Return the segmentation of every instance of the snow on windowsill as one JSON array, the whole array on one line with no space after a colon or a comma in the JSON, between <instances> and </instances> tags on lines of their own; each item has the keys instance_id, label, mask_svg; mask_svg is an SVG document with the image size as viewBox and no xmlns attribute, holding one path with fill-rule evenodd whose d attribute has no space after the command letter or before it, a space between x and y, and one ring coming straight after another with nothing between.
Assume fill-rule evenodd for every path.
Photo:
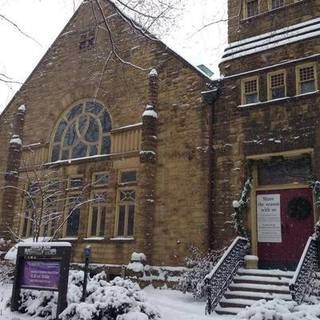
<instances>
[{"instance_id":1,"label":"snow on windowsill","mask_svg":"<svg viewBox=\"0 0 320 320\"><path fill-rule=\"evenodd\" d=\"M106 239L103 237L86 237L88 238L83 238L83 240L90 241L101 241Z\"/></svg>"},{"instance_id":2,"label":"snow on windowsill","mask_svg":"<svg viewBox=\"0 0 320 320\"><path fill-rule=\"evenodd\" d=\"M21 242L17 244L17 247L30 247L34 248L45 247L71 247L71 244L68 242Z\"/></svg>"},{"instance_id":3,"label":"snow on windowsill","mask_svg":"<svg viewBox=\"0 0 320 320\"><path fill-rule=\"evenodd\" d=\"M78 237L62 237L64 238L59 238L59 240L74 241L78 240Z\"/></svg>"},{"instance_id":4,"label":"snow on windowsill","mask_svg":"<svg viewBox=\"0 0 320 320\"><path fill-rule=\"evenodd\" d=\"M134 237L113 237L115 238L110 238L110 240L115 241L131 241L135 240Z\"/></svg>"},{"instance_id":5,"label":"snow on windowsill","mask_svg":"<svg viewBox=\"0 0 320 320\"><path fill-rule=\"evenodd\" d=\"M298 98L306 96L314 95L319 93L319 90L315 90L317 91L307 92L309 93L300 94L293 96L288 96L276 99L269 100L265 101L261 101L254 103L238 105L237 108L245 108L254 106L258 106L268 104L272 104L272 103L284 101Z\"/></svg>"}]
</instances>

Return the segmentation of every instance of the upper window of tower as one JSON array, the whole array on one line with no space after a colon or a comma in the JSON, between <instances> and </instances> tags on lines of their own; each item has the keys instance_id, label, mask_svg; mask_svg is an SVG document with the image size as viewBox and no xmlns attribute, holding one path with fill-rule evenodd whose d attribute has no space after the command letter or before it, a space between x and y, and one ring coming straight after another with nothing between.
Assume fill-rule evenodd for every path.
<instances>
[{"instance_id":1,"label":"upper window of tower","mask_svg":"<svg viewBox=\"0 0 320 320\"><path fill-rule=\"evenodd\" d=\"M244 6L243 10L244 14L244 17L247 18L254 16L256 16L259 12L259 0L246 0L243 2Z\"/></svg>"},{"instance_id":2,"label":"upper window of tower","mask_svg":"<svg viewBox=\"0 0 320 320\"><path fill-rule=\"evenodd\" d=\"M252 77L242 80L242 86L241 84L242 94L242 105L256 103L259 101L259 92L258 77L254 76L256 77Z\"/></svg>"},{"instance_id":3,"label":"upper window of tower","mask_svg":"<svg viewBox=\"0 0 320 320\"><path fill-rule=\"evenodd\" d=\"M86 157L103 154L110 154L110 142L111 120L109 113L101 104L95 101L84 101L73 106L64 113L56 126L52 142L51 157L51 162L63 160Z\"/></svg>"},{"instance_id":4,"label":"upper window of tower","mask_svg":"<svg viewBox=\"0 0 320 320\"><path fill-rule=\"evenodd\" d=\"M302 94L316 91L317 89L316 67L315 63L307 63L309 64L300 65L296 67L297 88L297 94Z\"/></svg>"}]
</instances>

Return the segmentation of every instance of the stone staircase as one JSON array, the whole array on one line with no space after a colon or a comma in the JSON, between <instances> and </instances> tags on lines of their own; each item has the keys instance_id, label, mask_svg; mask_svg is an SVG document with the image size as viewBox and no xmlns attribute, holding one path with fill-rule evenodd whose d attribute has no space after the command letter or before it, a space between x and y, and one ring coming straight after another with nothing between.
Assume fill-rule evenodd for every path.
<instances>
[{"instance_id":1,"label":"stone staircase","mask_svg":"<svg viewBox=\"0 0 320 320\"><path fill-rule=\"evenodd\" d=\"M262 299L269 300L276 298L284 300L292 300L289 290L289 283L295 272L289 271L253 269L239 269L231 284L215 309L216 314L235 315L241 311L247 306L250 306L257 301Z\"/></svg>"}]
</instances>

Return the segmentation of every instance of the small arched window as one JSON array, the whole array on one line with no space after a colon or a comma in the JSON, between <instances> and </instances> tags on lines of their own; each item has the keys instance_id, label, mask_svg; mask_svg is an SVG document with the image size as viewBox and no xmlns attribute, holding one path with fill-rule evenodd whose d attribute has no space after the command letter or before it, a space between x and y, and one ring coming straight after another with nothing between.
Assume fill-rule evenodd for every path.
<instances>
[{"instance_id":1,"label":"small arched window","mask_svg":"<svg viewBox=\"0 0 320 320\"><path fill-rule=\"evenodd\" d=\"M65 160L70 159L86 157L102 154L110 154L110 143L111 119L109 113L102 105L95 101L86 101L75 105L66 112L64 114L57 124L54 135L52 144L51 161Z\"/></svg>"}]
</instances>

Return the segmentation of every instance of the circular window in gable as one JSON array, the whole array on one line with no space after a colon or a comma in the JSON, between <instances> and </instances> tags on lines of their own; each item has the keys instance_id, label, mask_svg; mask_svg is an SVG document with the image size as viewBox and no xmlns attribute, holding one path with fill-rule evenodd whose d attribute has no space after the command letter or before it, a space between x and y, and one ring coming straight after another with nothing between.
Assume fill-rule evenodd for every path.
<instances>
[{"instance_id":1,"label":"circular window in gable","mask_svg":"<svg viewBox=\"0 0 320 320\"><path fill-rule=\"evenodd\" d=\"M111 142L110 140L111 120L109 112L99 103L95 101L85 101L72 107L62 116L57 125L55 131L52 145L51 160L53 162L60 160L64 160L87 157L102 154L109 154Z\"/></svg>"}]
</instances>

